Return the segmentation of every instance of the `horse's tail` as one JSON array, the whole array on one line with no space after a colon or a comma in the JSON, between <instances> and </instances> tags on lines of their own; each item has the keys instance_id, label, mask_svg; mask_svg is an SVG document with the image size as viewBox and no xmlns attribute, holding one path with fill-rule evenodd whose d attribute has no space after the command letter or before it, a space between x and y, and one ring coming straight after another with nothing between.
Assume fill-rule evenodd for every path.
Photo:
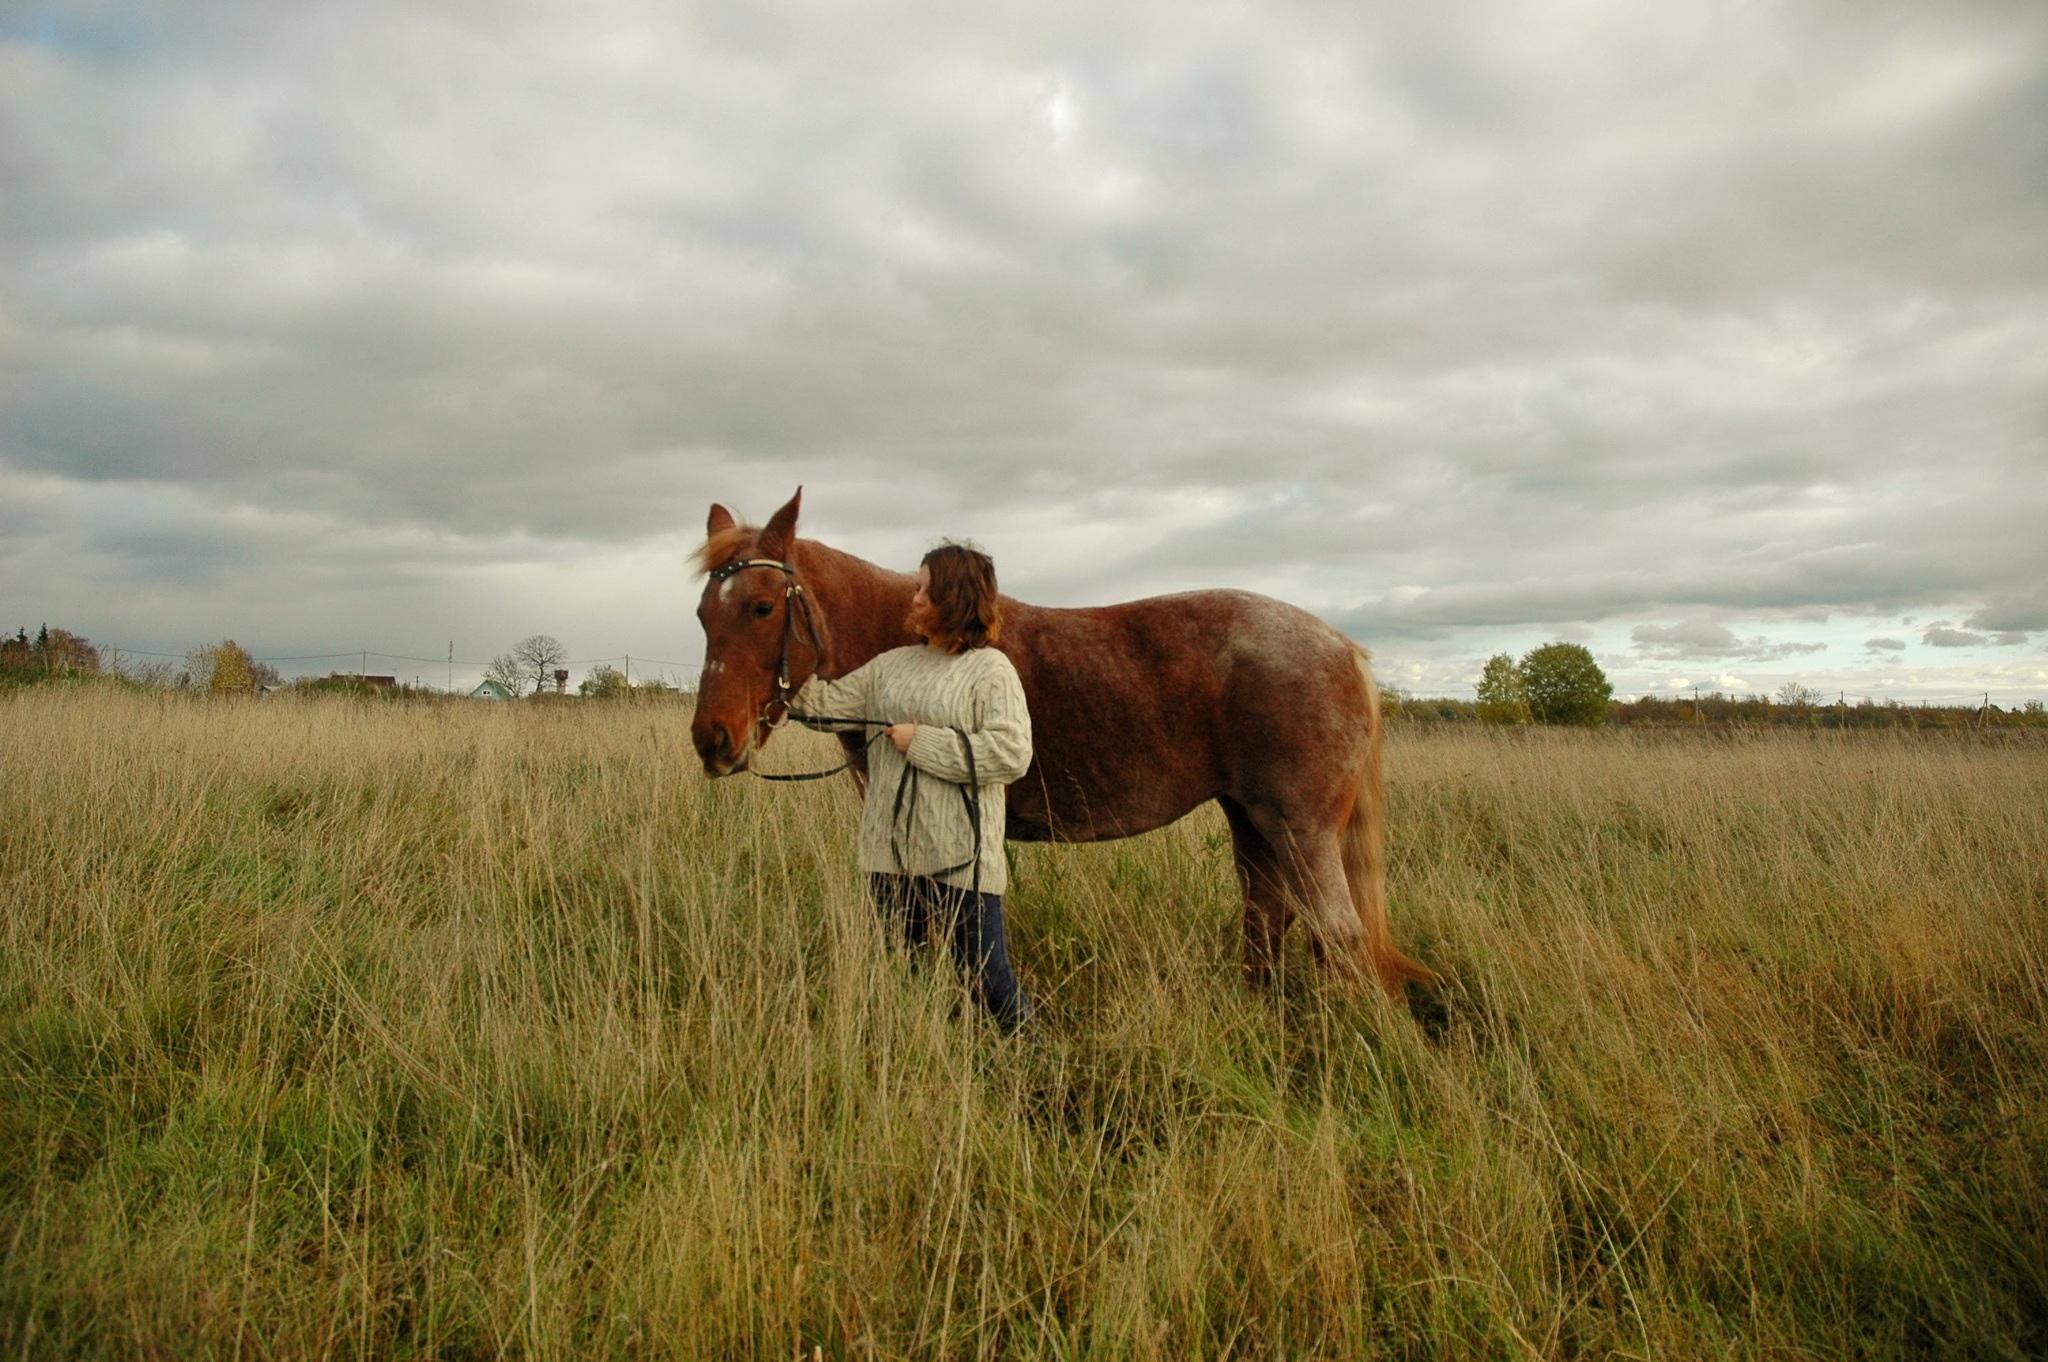
<instances>
[{"instance_id":1,"label":"horse's tail","mask_svg":"<svg viewBox=\"0 0 2048 1362\"><path fill-rule=\"evenodd\" d=\"M1342 859L1352 901L1364 934L1364 949L1383 989L1398 997L1407 981L1430 981L1435 977L1430 970L1406 957L1394 944L1387 912L1384 859L1386 798L1383 765L1384 728L1378 691L1366 649L1354 644L1356 662L1366 691L1369 732L1367 759L1358 783L1353 809L1342 833Z\"/></svg>"}]
</instances>

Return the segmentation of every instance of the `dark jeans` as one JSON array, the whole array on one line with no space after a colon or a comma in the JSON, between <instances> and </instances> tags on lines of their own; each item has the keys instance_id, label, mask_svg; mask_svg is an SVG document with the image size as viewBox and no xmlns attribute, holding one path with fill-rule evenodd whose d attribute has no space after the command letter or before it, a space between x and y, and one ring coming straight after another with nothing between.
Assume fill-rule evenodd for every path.
<instances>
[{"instance_id":1,"label":"dark jeans","mask_svg":"<svg viewBox=\"0 0 2048 1362\"><path fill-rule=\"evenodd\" d=\"M870 894L889 934L913 947L924 946L935 934L944 936L955 964L970 983L978 1002L1005 1032L1015 1032L1029 1020L1030 1001L1016 980L1008 955L1000 894L978 894L928 878L876 873L869 876Z\"/></svg>"}]
</instances>

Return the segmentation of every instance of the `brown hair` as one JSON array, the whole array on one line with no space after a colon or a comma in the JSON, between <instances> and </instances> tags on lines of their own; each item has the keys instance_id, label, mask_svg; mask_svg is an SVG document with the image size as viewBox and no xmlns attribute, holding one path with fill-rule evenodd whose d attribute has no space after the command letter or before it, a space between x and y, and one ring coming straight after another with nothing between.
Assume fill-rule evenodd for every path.
<instances>
[{"instance_id":1,"label":"brown hair","mask_svg":"<svg viewBox=\"0 0 2048 1362\"><path fill-rule=\"evenodd\" d=\"M1000 641L1001 614L996 575L991 557L976 547L947 541L927 553L921 563L929 574L928 596L931 602L931 640L947 652L956 653L993 644Z\"/></svg>"}]
</instances>

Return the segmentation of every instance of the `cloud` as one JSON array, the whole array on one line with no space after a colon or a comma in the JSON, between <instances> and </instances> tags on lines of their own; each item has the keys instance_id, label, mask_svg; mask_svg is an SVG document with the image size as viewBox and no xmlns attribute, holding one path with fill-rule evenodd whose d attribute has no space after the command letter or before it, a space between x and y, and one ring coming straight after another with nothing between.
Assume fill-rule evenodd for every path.
<instances>
[{"instance_id":1,"label":"cloud","mask_svg":"<svg viewBox=\"0 0 2048 1362\"><path fill-rule=\"evenodd\" d=\"M1222 5L1193 26L1173 7L678 7L637 0L496 9L371 3L48 11L0 24L0 268L13 283L0 325L0 477L35 482L43 501L0 509L0 561L80 622L133 590L180 593L189 605L379 545L375 578L437 573L440 554L532 554L571 595L610 589L600 567L694 533L712 499L770 509L802 481L811 533L894 562L939 532L981 537L1020 594L1070 604L1210 584L1270 590L1383 644L1634 620L1644 660L1771 661L1824 646L1768 640L1757 617L1940 610L1989 638L2048 627L2040 394L2048 384L2048 192L2038 174L2048 11L1983 3L1896 14L1883 25L1825 7L1708 24L1678 11L1540 5L1526 23L1561 40L1532 46L1484 11ZM678 579L640 601L649 630L687 608ZM248 594L236 608L300 627L303 603Z\"/></svg>"},{"instance_id":2,"label":"cloud","mask_svg":"<svg viewBox=\"0 0 2048 1362\"><path fill-rule=\"evenodd\" d=\"M1934 622L1923 636L1923 642L1931 646L1947 648L1995 646L2001 647L2022 645L2028 641L2029 633L2024 630L2000 630L1990 635L1954 628L1948 620Z\"/></svg>"},{"instance_id":3,"label":"cloud","mask_svg":"<svg viewBox=\"0 0 2048 1362\"><path fill-rule=\"evenodd\" d=\"M1865 645L1866 650L1873 653L1903 652L1907 645L1903 640L1887 637L1875 637L1868 639Z\"/></svg>"},{"instance_id":4,"label":"cloud","mask_svg":"<svg viewBox=\"0 0 2048 1362\"><path fill-rule=\"evenodd\" d=\"M1964 621L1969 628L1996 631L2003 635L2048 629L2048 589L2037 587L1996 593L1983 609Z\"/></svg>"},{"instance_id":5,"label":"cloud","mask_svg":"<svg viewBox=\"0 0 2048 1362\"><path fill-rule=\"evenodd\" d=\"M1728 658L1767 661L1825 651L1825 643L1773 642L1760 635L1744 640L1724 625L1707 620L1694 620L1671 625L1638 625L1630 633L1636 649L1646 660L1663 661Z\"/></svg>"}]
</instances>

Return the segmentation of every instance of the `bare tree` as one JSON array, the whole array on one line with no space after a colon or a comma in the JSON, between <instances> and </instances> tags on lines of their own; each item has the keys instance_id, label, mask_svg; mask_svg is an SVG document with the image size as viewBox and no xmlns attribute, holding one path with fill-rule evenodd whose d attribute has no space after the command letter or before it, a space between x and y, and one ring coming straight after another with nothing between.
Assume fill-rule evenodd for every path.
<instances>
[{"instance_id":1,"label":"bare tree","mask_svg":"<svg viewBox=\"0 0 2048 1362\"><path fill-rule=\"evenodd\" d=\"M536 694L553 679L553 671L566 660L566 650L559 640L547 635L532 635L516 645L509 656L517 667L520 680L531 679Z\"/></svg>"},{"instance_id":2,"label":"bare tree","mask_svg":"<svg viewBox=\"0 0 2048 1362\"><path fill-rule=\"evenodd\" d=\"M155 688L170 688L175 684L178 670L174 663L166 659L153 659L127 656L116 649L108 648L103 651L103 663L107 671L124 681L140 686Z\"/></svg>"},{"instance_id":3,"label":"bare tree","mask_svg":"<svg viewBox=\"0 0 2048 1362\"><path fill-rule=\"evenodd\" d=\"M521 666L511 652L495 656L483 671L485 679L496 683L514 696L518 695L522 686Z\"/></svg>"},{"instance_id":4,"label":"bare tree","mask_svg":"<svg viewBox=\"0 0 2048 1362\"><path fill-rule=\"evenodd\" d=\"M1809 707L1819 702L1821 697L1819 692L1796 681L1787 681L1777 690L1776 699L1780 704L1796 708Z\"/></svg>"}]
</instances>

